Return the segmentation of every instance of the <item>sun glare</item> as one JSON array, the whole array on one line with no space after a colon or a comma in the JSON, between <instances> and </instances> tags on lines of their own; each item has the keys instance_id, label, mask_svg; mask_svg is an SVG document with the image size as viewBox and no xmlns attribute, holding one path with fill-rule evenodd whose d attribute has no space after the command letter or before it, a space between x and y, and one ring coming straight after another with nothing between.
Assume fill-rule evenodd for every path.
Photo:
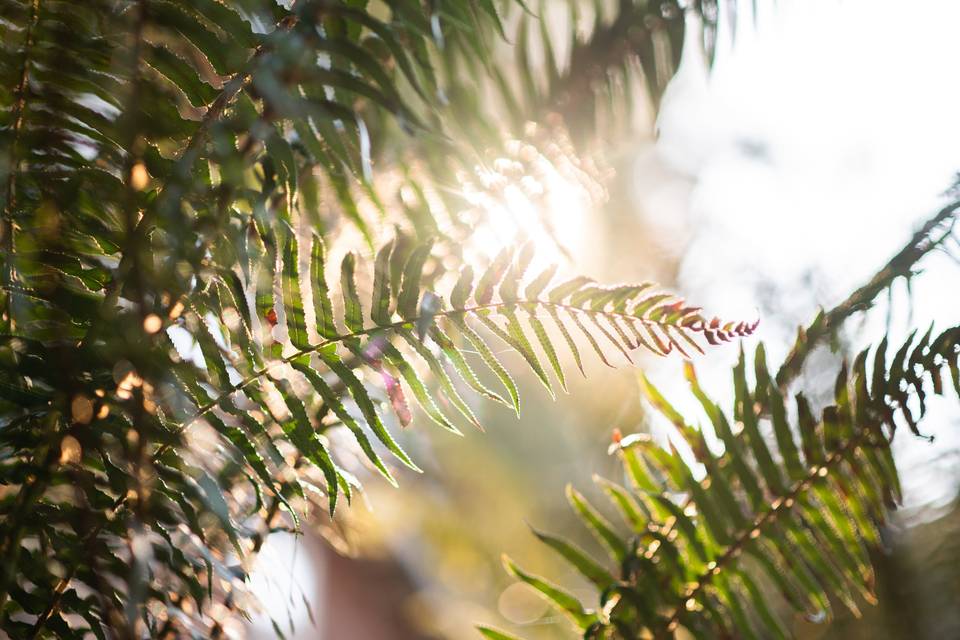
<instances>
[{"instance_id":1,"label":"sun glare","mask_svg":"<svg viewBox=\"0 0 960 640\"><path fill-rule=\"evenodd\" d=\"M573 152L567 140L562 138L537 145L517 140L508 142L506 146L508 157L501 157L486 165L476 167L473 176L462 177L463 192L467 200L476 210L479 222L465 250L468 258L491 259L504 247L531 241L537 250L529 269L534 272L554 263L568 264L577 260L585 246L587 223L593 208L607 199L597 170L591 166L584 167L582 162Z\"/></svg>"}]
</instances>

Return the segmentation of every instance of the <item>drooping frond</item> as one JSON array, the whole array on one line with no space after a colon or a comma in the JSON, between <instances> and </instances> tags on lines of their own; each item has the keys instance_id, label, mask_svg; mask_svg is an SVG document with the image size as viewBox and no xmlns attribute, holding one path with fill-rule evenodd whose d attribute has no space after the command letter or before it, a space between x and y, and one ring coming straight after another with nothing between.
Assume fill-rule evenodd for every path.
<instances>
[{"instance_id":1,"label":"drooping frond","mask_svg":"<svg viewBox=\"0 0 960 640\"><path fill-rule=\"evenodd\" d=\"M677 72L682 56L702 56L710 67L715 56L721 7L718 1L652 2L625 0L610 4L596 3L591 6L572 0L561 2L527 3L527 7L511 6L494 26L509 45L496 42L486 50L472 38L453 39L444 52L454 110L458 107L458 97L467 100L476 95L472 82L486 87L486 95L496 95L493 113L508 117L514 135L520 133L529 121L544 123L559 120L582 141L601 128L605 134L623 135L638 96L649 101L655 113L667 86ZM733 30L739 2L727 2L723 8L727 13L725 21ZM695 30L696 51L684 50L690 30ZM491 67L489 60L502 58L511 64Z\"/></svg>"},{"instance_id":2,"label":"drooping frond","mask_svg":"<svg viewBox=\"0 0 960 640\"><path fill-rule=\"evenodd\" d=\"M735 403L732 417L704 393L688 364L687 379L725 450L719 455L710 449L702 432L673 408L648 380L642 380L648 399L671 423L696 462L694 466L671 445L667 450L641 434L616 439L611 449L621 457L629 488L600 478L598 482L624 520L628 533L606 521L575 489L568 492L571 504L589 530L609 552L609 559L599 562L572 544L546 533L534 532L598 589L598 606L590 608L558 586L527 573L508 559L507 570L543 594L589 638L671 637L681 626L697 637L783 638L791 635L774 612L783 602L812 619L828 618L835 600L856 612L860 601L872 602L873 573L867 549L879 545L879 528L887 508L899 500L899 482L889 446L898 422L914 427L926 408L926 394L960 393L960 326L935 336L929 331L917 341L912 335L888 361L886 339L870 355L866 350L837 374L834 399L816 413L803 395L798 393L792 410L768 372L762 345L755 354L755 384L750 385L743 356L733 371Z\"/></svg>"}]
</instances>

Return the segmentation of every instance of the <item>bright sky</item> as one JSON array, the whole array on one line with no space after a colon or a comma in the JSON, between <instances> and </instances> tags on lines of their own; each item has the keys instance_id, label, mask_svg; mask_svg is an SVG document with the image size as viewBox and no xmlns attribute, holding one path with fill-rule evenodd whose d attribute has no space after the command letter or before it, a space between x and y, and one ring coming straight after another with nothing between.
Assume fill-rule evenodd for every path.
<instances>
[{"instance_id":1,"label":"bright sky","mask_svg":"<svg viewBox=\"0 0 960 640\"><path fill-rule=\"evenodd\" d=\"M671 88L659 122L661 137L654 152L692 185L692 189L655 188L640 199L655 203L650 216L679 216L664 223L694 230L684 255L680 286L692 298L719 313L750 316L767 300L761 336L776 361L792 339L793 325L812 319L817 303L830 307L871 276L944 201L942 194L960 167L960 84L955 73L960 47L954 28L960 23L960 3L949 0L781 0L774 5L761 2L756 30L750 13L741 14L733 47L726 32L713 70L709 75L689 57ZM909 505L941 505L956 496L960 480L960 432L955 402L934 407L927 429L939 436L933 447L903 434L897 447ZM907 325L925 329L934 318L942 329L960 319L960 298L955 295L958 266L944 255L926 261L927 272L913 283L913 319L894 317L893 334L902 336ZM886 303L854 335L859 347L879 339L884 329ZM895 304L908 309L903 286L896 290ZM729 380L711 376L718 396ZM718 375L726 365L711 357L709 368ZM643 173L646 163L639 163L637 181L648 189Z\"/></svg>"}]
</instances>

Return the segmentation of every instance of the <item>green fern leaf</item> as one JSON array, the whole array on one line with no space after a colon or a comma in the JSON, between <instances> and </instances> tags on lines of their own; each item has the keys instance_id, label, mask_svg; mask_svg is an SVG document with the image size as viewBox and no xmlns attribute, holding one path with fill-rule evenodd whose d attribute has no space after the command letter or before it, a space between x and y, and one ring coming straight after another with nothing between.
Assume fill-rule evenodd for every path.
<instances>
[{"instance_id":1,"label":"green fern leaf","mask_svg":"<svg viewBox=\"0 0 960 640\"><path fill-rule=\"evenodd\" d=\"M349 413L338 396L315 370L305 364L295 361L292 366L304 375L323 400L324 404L350 429L365 456L391 485L398 486L396 481L380 457L373 448L369 440L358 423ZM412 465L407 454L396 454L404 463ZM384 441L385 446L391 447L388 443Z\"/></svg>"},{"instance_id":2,"label":"green fern leaf","mask_svg":"<svg viewBox=\"0 0 960 640\"><path fill-rule=\"evenodd\" d=\"M481 383L474 371L467 361L460 349L456 346L451 338L438 326L434 325L430 330L430 336L436 342L459 375L475 392L490 399L510 407L510 403L501 396Z\"/></svg>"},{"instance_id":3,"label":"green fern leaf","mask_svg":"<svg viewBox=\"0 0 960 640\"><path fill-rule=\"evenodd\" d=\"M306 316L300 288L299 261L298 243L294 232L290 230L284 243L282 275L281 282L283 306L286 319L289 340L297 349L305 349L309 347L309 340L307 335Z\"/></svg>"},{"instance_id":4,"label":"green fern leaf","mask_svg":"<svg viewBox=\"0 0 960 640\"><path fill-rule=\"evenodd\" d=\"M332 339L336 338L338 333L334 320L333 309L325 273L325 249L323 241L319 236L314 236L310 262L311 278L313 289L313 299L318 333L322 338Z\"/></svg>"},{"instance_id":5,"label":"green fern leaf","mask_svg":"<svg viewBox=\"0 0 960 640\"><path fill-rule=\"evenodd\" d=\"M280 423L287 436L304 456L308 460L320 469L326 480L330 514L334 513L336 508L340 478L329 452L314 431L302 401L294 395L289 383L283 380L278 380L274 383L280 391L291 418Z\"/></svg>"},{"instance_id":6,"label":"green fern leaf","mask_svg":"<svg viewBox=\"0 0 960 640\"><path fill-rule=\"evenodd\" d=\"M416 317L418 313L418 303L420 299L420 284L424 265L430 254L432 247L432 241L415 248L404 268L402 283L398 297L397 310L401 317L408 320Z\"/></svg>"},{"instance_id":7,"label":"green fern leaf","mask_svg":"<svg viewBox=\"0 0 960 640\"><path fill-rule=\"evenodd\" d=\"M489 640L519 640L514 636L506 633L489 627L481 626L477 629L483 636Z\"/></svg>"},{"instance_id":8,"label":"green fern leaf","mask_svg":"<svg viewBox=\"0 0 960 640\"><path fill-rule=\"evenodd\" d=\"M505 566L510 573L535 589L562 611L571 617L575 624L582 629L590 627L596 620L596 615L584 609L577 599L562 589L544 580L522 570L505 555L503 561Z\"/></svg>"},{"instance_id":9,"label":"green fern leaf","mask_svg":"<svg viewBox=\"0 0 960 640\"><path fill-rule=\"evenodd\" d=\"M456 435L463 435L443 413L437 406L431 394L415 368L411 365L400 351L386 340L381 347L383 355L389 364L395 368L410 388L416 400L425 413L438 425Z\"/></svg>"},{"instance_id":10,"label":"green fern leaf","mask_svg":"<svg viewBox=\"0 0 960 640\"><path fill-rule=\"evenodd\" d=\"M568 485L566 491L568 501L599 542L605 546L618 563L622 563L626 558L628 553L626 545L618 534L614 531L612 527L585 499L580 493Z\"/></svg>"},{"instance_id":11,"label":"green fern leaf","mask_svg":"<svg viewBox=\"0 0 960 640\"><path fill-rule=\"evenodd\" d=\"M355 272L356 256L352 253L348 253L344 258L341 264L341 284L344 302L344 323L349 332L360 333L364 331L364 322L362 305L357 290L355 278Z\"/></svg>"},{"instance_id":12,"label":"green fern leaf","mask_svg":"<svg viewBox=\"0 0 960 640\"><path fill-rule=\"evenodd\" d=\"M520 411L519 392L515 383L509 373L497 358L487 344L473 329L469 327L463 319L451 315L451 320L461 334L473 347L480 355L484 362L494 373L506 389L511 399L515 412L519 416Z\"/></svg>"},{"instance_id":13,"label":"green fern leaf","mask_svg":"<svg viewBox=\"0 0 960 640\"><path fill-rule=\"evenodd\" d=\"M438 382L446 397L461 414L474 426L482 430L480 423L473 412L461 396L446 372L442 364L420 340L409 331L401 330L400 335L407 343L427 364L434 378Z\"/></svg>"},{"instance_id":14,"label":"green fern leaf","mask_svg":"<svg viewBox=\"0 0 960 640\"><path fill-rule=\"evenodd\" d=\"M400 461L413 470L419 472L420 470L410 459L395 441L381 421L374 404L362 382L357 377L341 360L333 350L321 350L316 353L323 362L346 386L360 410L368 425L378 438Z\"/></svg>"},{"instance_id":15,"label":"green fern leaf","mask_svg":"<svg viewBox=\"0 0 960 640\"><path fill-rule=\"evenodd\" d=\"M390 257L394 247L394 241L392 240L378 251L375 261L373 288L371 307L371 319L379 326L383 327L392 324L391 309L391 302L389 282L389 265Z\"/></svg>"},{"instance_id":16,"label":"green fern leaf","mask_svg":"<svg viewBox=\"0 0 960 640\"><path fill-rule=\"evenodd\" d=\"M580 549L560 538L533 529L533 533L540 541L552 548L589 580L600 590L605 589L615 582L613 576L605 569L589 557Z\"/></svg>"}]
</instances>

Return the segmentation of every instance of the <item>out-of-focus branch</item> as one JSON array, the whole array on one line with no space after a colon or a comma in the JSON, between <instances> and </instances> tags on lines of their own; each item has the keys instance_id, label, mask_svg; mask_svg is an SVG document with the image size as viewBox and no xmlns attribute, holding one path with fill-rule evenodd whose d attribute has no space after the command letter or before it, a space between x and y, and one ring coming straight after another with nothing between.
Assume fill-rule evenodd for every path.
<instances>
[{"instance_id":1,"label":"out-of-focus branch","mask_svg":"<svg viewBox=\"0 0 960 640\"><path fill-rule=\"evenodd\" d=\"M808 327L800 328L797 341L777 373L776 382L782 390L798 377L808 356L820 342L831 335L843 322L856 313L870 309L876 296L888 289L897 278L911 276L916 263L950 236L956 221L956 214L960 207L960 199L943 207L916 232L908 243L879 271L866 283L830 311L822 311Z\"/></svg>"}]
</instances>

